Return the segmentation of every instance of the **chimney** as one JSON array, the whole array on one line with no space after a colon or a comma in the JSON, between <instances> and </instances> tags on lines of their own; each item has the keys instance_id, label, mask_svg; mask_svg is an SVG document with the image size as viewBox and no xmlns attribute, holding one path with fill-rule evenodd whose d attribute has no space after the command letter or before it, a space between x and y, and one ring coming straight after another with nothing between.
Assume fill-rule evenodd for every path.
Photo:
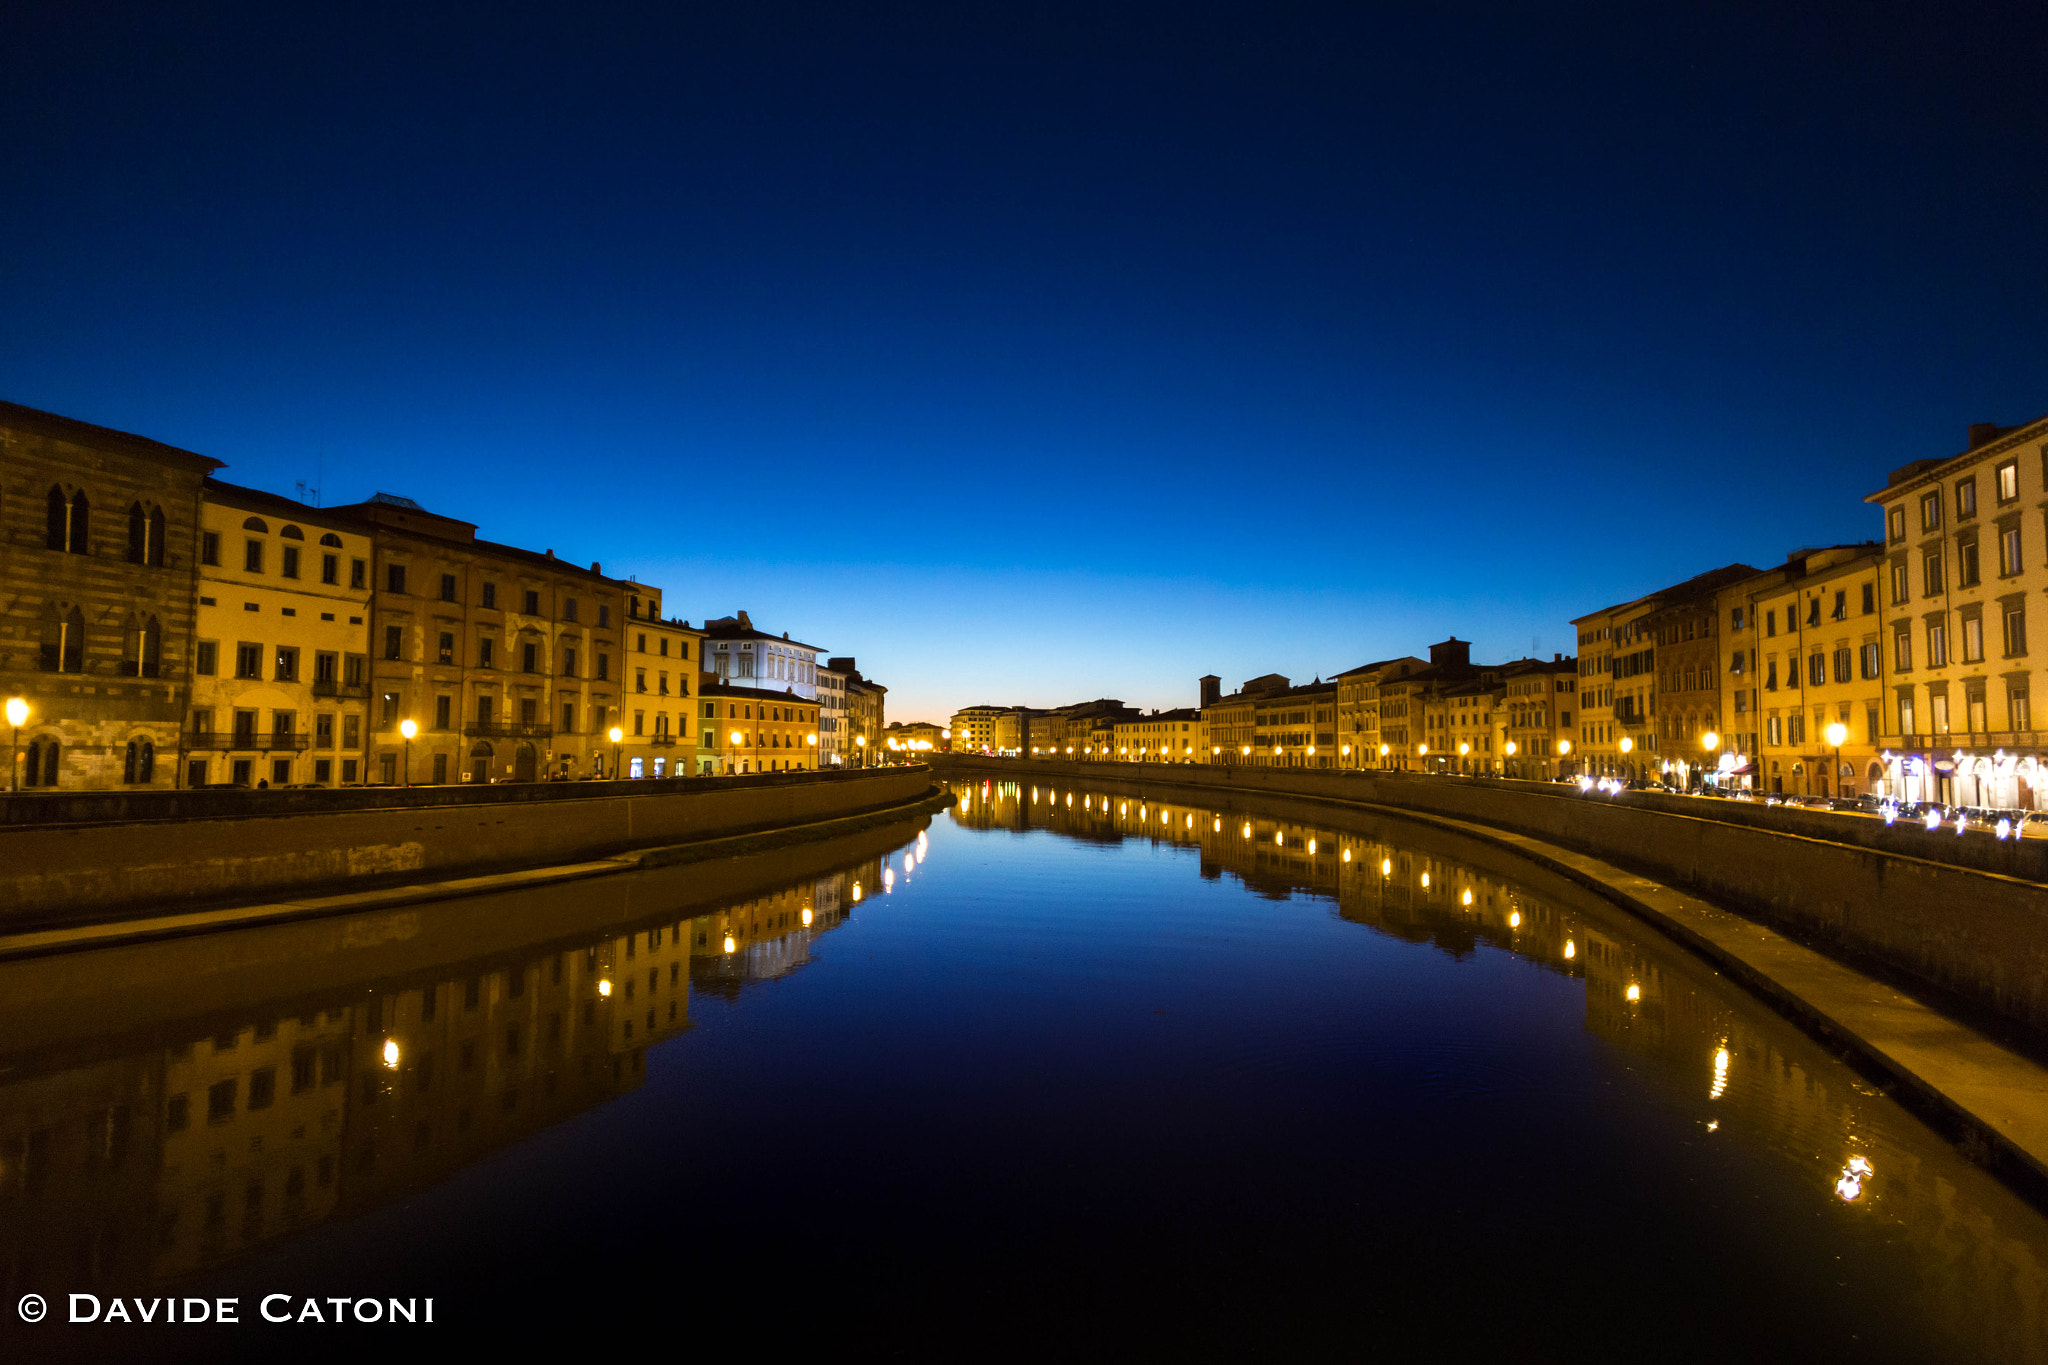
<instances>
[{"instance_id":1,"label":"chimney","mask_svg":"<svg viewBox=\"0 0 2048 1365\"><path fill-rule=\"evenodd\" d=\"M1995 423L1971 423L1968 428L1968 448L1973 449L1994 439L2000 434L2002 429Z\"/></svg>"},{"instance_id":2,"label":"chimney","mask_svg":"<svg viewBox=\"0 0 2048 1365\"><path fill-rule=\"evenodd\" d=\"M1203 675L1198 681L1200 704L1204 708L1216 704L1220 699L1220 677L1216 675Z\"/></svg>"},{"instance_id":3,"label":"chimney","mask_svg":"<svg viewBox=\"0 0 2048 1365\"><path fill-rule=\"evenodd\" d=\"M753 630L752 624L748 614L744 609L737 612L736 618L739 626L742 630Z\"/></svg>"},{"instance_id":4,"label":"chimney","mask_svg":"<svg viewBox=\"0 0 2048 1365\"><path fill-rule=\"evenodd\" d=\"M594 574L601 574L601 564L597 561L593 561L591 565L591 572Z\"/></svg>"}]
</instances>

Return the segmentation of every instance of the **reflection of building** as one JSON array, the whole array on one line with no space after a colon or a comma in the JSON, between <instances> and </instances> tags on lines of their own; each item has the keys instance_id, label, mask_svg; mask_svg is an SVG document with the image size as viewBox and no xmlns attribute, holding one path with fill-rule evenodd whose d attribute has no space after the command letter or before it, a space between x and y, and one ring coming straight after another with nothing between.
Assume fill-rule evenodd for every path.
<instances>
[{"instance_id":1,"label":"reflection of building","mask_svg":"<svg viewBox=\"0 0 2048 1365\"><path fill-rule=\"evenodd\" d=\"M737 903L691 921L687 928L689 954L688 971L698 990L732 998L749 983L783 977L805 965L813 938L843 923L857 903L884 886L882 860L874 859L860 866Z\"/></svg>"},{"instance_id":2,"label":"reflection of building","mask_svg":"<svg viewBox=\"0 0 2048 1365\"><path fill-rule=\"evenodd\" d=\"M202 480L221 462L161 443L8 403L0 403L0 456L8 475L0 522L7 550L1 561L0 696L25 698L31 711L19 734L21 786L79 788L171 787L187 698Z\"/></svg>"},{"instance_id":3,"label":"reflection of building","mask_svg":"<svg viewBox=\"0 0 2048 1365\"><path fill-rule=\"evenodd\" d=\"M285 498L208 479L205 487L198 571L198 601L189 721L182 736L181 784L194 787L211 782L348 784L362 781L366 708L369 696L369 576L372 547L367 525ZM448 753L438 750L438 759L413 780L447 781ZM440 716L440 729L448 730L451 717Z\"/></svg>"}]
</instances>

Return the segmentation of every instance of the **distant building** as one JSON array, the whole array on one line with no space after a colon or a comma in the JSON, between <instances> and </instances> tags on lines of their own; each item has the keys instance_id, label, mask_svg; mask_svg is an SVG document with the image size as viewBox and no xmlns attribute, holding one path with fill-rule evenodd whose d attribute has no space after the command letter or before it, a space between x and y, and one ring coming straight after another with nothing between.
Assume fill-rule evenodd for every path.
<instances>
[{"instance_id":1,"label":"distant building","mask_svg":"<svg viewBox=\"0 0 2048 1365\"><path fill-rule=\"evenodd\" d=\"M816 674L817 699L819 704L819 767L843 766L847 760L842 747L851 747L851 738L847 726L847 687L849 679L844 672L826 665L819 665Z\"/></svg>"},{"instance_id":2,"label":"distant building","mask_svg":"<svg viewBox=\"0 0 2048 1365\"><path fill-rule=\"evenodd\" d=\"M885 721L886 687L862 675L853 656L840 656L829 659L829 668L846 679L846 708L844 714L847 727L841 747L841 753L847 763L857 765L879 762Z\"/></svg>"},{"instance_id":3,"label":"distant building","mask_svg":"<svg viewBox=\"0 0 2048 1365\"><path fill-rule=\"evenodd\" d=\"M1337 674L1337 730L1339 767L1353 769L1390 767L1394 749L1381 736L1379 690L1382 680L1404 677L1428 667L1425 661L1412 655L1364 664Z\"/></svg>"},{"instance_id":4,"label":"distant building","mask_svg":"<svg viewBox=\"0 0 2048 1365\"><path fill-rule=\"evenodd\" d=\"M1291 681L1283 675L1269 674L1246 681L1236 693L1217 697L1202 707L1203 722L1211 753L1211 761L1226 763L1252 763L1256 755L1258 703L1262 696L1285 690ZM1210 677L1202 680L1205 696L1209 690Z\"/></svg>"},{"instance_id":5,"label":"distant building","mask_svg":"<svg viewBox=\"0 0 2048 1365\"><path fill-rule=\"evenodd\" d=\"M709 667L722 681L741 686L767 688L775 691L790 690L806 700L816 701L816 670L820 647L792 640L786 631L779 637L755 628L744 610L731 617L705 621L704 631Z\"/></svg>"},{"instance_id":6,"label":"distant building","mask_svg":"<svg viewBox=\"0 0 2048 1365\"><path fill-rule=\"evenodd\" d=\"M997 720L1013 709L984 704L960 708L950 719L951 741L955 752L980 753L997 753Z\"/></svg>"},{"instance_id":7,"label":"distant building","mask_svg":"<svg viewBox=\"0 0 2048 1365\"><path fill-rule=\"evenodd\" d=\"M612 724L621 730L620 752L625 778L681 776L705 771L696 755L702 728L701 703L693 699L693 683L701 687L704 636L686 621L663 618L660 590L630 581L626 593L627 617L623 634L622 701Z\"/></svg>"},{"instance_id":8,"label":"distant building","mask_svg":"<svg viewBox=\"0 0 2048 1365\"><path fill-rule=\"evenodd\" d=\"M1543 781L1571 775L1570 747L1560 750L1560 741L1568 746L1575 731L1577 660L1556 653L1550 662L1527 658L1506 664L1502 671L1500 704L1505 716L1505 741L1502 751L1505 776Z\"/></svg>"},{"instance_id":9,"label":"distant building","mask_svg":"<svg viewBox=\"0 0 2048 1365\"><path fill-rule=\"evenodd\" d=\"M1195 763L1208 761L1206 730L1200 709L1191 707L1146 713L1112 721L1112 738L1118 762L1138 762Z\"/></svg>"},{"instance_id":10,"label":"distant building","mask_svg":"<svg viewBox=\"0 0 2048 1365\"><path fill-rule=\"evenodd\" d=\"M716 741L708 748L700 741L697 756L701 771L731 774L808 770L817 768L817 703L797 695L793 689L778 691L727 684L708 674L700 680L700 732Z\"/></svg>"}]
</instances>

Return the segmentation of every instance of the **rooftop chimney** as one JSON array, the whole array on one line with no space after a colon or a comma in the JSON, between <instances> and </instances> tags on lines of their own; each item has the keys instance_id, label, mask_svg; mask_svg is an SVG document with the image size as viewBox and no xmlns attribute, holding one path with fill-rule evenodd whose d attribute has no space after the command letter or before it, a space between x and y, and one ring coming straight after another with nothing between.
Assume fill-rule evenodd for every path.
<instances>
[{"instance_id":1,"label":"rooftop chimney","mask_svg":"<svg viewBox=\"0 0 2048 1365\"><path fill-rule=\"evenodd\" d=\"M753 630L752 624L748 614L744 609L737 612L736 617L739 627L744 630Z\"/></svg>"},{"instance_id":2,"label":"rooftop chimney","mask_svg":"<svg viewBox=\"0 0 2048 1365\"><path fill-rule=\"evenodd\" d=\"M1968 448L1973 449L1997 437L2003 429L1996 423L1971 423L1968 428Z\"/></svg>"}]
</instances>

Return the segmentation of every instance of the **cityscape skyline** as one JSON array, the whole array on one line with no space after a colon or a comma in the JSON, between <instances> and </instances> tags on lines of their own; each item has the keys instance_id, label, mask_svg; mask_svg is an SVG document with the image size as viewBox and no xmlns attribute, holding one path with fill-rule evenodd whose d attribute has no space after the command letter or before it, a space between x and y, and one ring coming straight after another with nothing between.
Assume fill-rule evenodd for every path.
<instances>
[{"instance_id":1,"label":"cityscape skyline","mask_svg":"<svg viewBox=\"0 0 2048 1365\"><path fill-rule=\"evenodd\" d=\"M484 534L659 582L688 616L748 608L890 680L893 716L931 720L980 701L1050 706L1109 690L1142 708L1188 705L1197 675L1317 677L1454 633L1487 658L1571 652L1570 618L1718 563L1778 564L1794 549L1879 535L1863 497L1903 463L1960 452L1969 422L2024 423L2043 412L2042 127L2024 92L2039 12L1986 10L1970 20L1820 8L1795 17L1568 16L1270 15L1130 9L972 18L902 7L883 20L798 8L696 16L633 15L603 33L520 12L481 32L448 16L356 23L256 13L216 28L108 11L13 14L5 24L24 73L0 98L8 176L43 207L0 224L0 373L6 398L212 455L238 484L344 504L384 490L481 524Z\"/></svg>"}]
</instances>

